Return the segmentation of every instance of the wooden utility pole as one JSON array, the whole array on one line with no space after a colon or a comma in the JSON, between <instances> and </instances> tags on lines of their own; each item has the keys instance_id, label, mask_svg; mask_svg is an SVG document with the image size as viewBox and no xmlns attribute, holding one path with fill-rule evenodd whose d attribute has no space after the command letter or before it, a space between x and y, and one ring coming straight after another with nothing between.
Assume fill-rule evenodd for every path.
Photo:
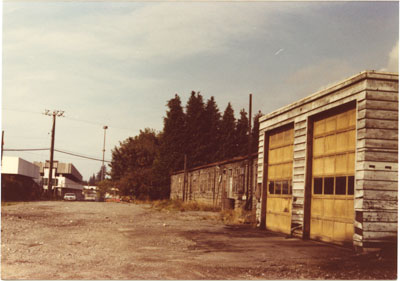
<instances>
[{"instance_id":1,"label":"wooden utility pole","mask_svg":"<svg viewBox=\"0 0 400 281\"><path fill-rule=\"evenodd\" d=\"M251 155L252 145L252 136L251 132L252 126L252 95L250 92L249 97L249 115L248 136L248 155L247 176L247 180L246 197L247 203L248 201L249 203L252 198L252 188L251 183L252 177L251 179L252 167L252 159ZM251 208L251 203L249 208L250 210Z\"/></svg>"},{"instance_id":2,"label":"wooden utility pole","mask_svg":"<svg viewBox=\"0 0 400 281\"><path fill-rule=\"evenodd\" d=\"M64 111L58 110L53 110L53 112L48 111L50 110L45 110L44 116L45 115L54 117L53 118L52 130L51 139L50 158L49 176L48 187L48 192L50 192L51 196L54 197L55 195L53 192L53 181L52 183L53 177L52 173L53 169L53 161L54 151L55 133L56 117L64 117Z\"/></svg>"},{"instance_id":3,"label":"wooden utility pole","mask_svg":"<svg viewBox=\"0 0 400 281\"><path fill-rule=\"evenodd\" d=\"M105 174L104 158L105 154L105 147L106 135L106 131L108 128L108 126L103 126L104 131L104 135L103 150L102 166L101 169L101 180L104 180Z\"/></svg>"}]
</instances>

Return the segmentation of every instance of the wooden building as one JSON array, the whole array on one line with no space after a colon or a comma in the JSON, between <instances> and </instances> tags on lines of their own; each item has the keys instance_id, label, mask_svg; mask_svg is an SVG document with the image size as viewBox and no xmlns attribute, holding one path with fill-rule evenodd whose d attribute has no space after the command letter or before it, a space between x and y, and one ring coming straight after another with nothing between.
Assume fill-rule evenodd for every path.
<instances>
[{"instance_id":1,"label":"wooden building","mask_svg":"<svg viewBox=\"0 0 400 281\"><path fill-rule=\"evenodd\" d=\"M171 176L171 186L170 199L180 199L186 201L195 201L221 208L234 208L245 207L245 203L255 207L255 199L254 194L257 176L257 155L255 152L249 161L248 157L238 157L197 167L187 170L186 175L184 171L179 171ZM248 165L250 161L250 170Z\"/></svg>"},{"instance_id":2,"label":"wooden building","mask_svg":"<svg viewBox=\"0 0 400 281\"><path fill-rule=\"evenodd\" d=\"M337 244L349 244L361 249L380 248L386 243L397 241L398 148L398 74L369 71L365 71L335 85L275 111L260 118L260 130L258 160L257 187L258 191L257 218L260 227L288 234L293 233L304 238L320 240Z\"/></svg>"}]
</instances>

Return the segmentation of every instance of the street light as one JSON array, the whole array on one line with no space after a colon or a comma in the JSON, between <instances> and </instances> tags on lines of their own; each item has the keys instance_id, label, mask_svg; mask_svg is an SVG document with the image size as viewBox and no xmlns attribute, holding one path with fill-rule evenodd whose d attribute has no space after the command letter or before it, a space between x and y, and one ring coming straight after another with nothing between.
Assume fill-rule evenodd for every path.
<instances>
[{"instance_id":1,"label":"street light","mask_svg":"<svg viewBox=\"0 0 400 281\"><path fill-rule=\"evenodd\" d=\"M105 149L106 133L107 128L108 130L108 126L103 126L104 132L104 136L103 151L102 166L101 176L101 180L104 180L105 168L104 163Z\"/></svg>"}]
</instances>

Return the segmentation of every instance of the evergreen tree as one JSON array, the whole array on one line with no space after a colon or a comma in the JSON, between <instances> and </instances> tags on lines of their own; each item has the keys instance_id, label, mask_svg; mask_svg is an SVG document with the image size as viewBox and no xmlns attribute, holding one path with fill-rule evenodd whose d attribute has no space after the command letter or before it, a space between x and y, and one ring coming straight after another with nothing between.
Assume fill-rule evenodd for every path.
<instances>
[{"instance_id":1,"label":"evergreen tree","mask_svg":"<svg viewBox=\"0 0 400 281\"><path fill-rule=\"evenodd\" d=\"M182 107L180 98L176 93L173 99L169 100L167 104L168 108L166 116L164 119L164 126L163 131L160 137L161 141L160 155L160 159L163 163L169 167L169 172L175 171L183 169L184 160L185 132L185 115Z\"/></svg>"},{"instance_id":2,"label":"evergreen tree","mask_svg":"<svg viewBox=\"0 0 400 281\"><path fill-rule=\"evenodd\" d=\"M236 122L233 109L230 103L228 103L223 115L221 123L221 147L219 153L219 160L229 159L236 155L236 140L235 136L236 126Z\"/></svg>"},{"instance_id":3,"label":"evergreen tree","mask_svg":"<svg viewBox=\"0 0 400 281\"><path fill-rule=\"evenodd\" d=\"M205 120L205 107L202 95L198 92L197 94L193 90L187 103L186 110L186 115L185 146L185 151L187 155L187 163L188 167L193 167L201 165L206 163L206 145L207 141L206 136L207 128L207 124Z\"/></svg>"},{"instance_id":4,"label":"evergreen tree","mask_svg":"<svg viewBox=\"0 0 400 281\"><path fill-rule=\"evenodd\" d=\"M249 123L246 112L243 108L240 112L240 117L237 122L236 127L236 143L235 141L236 146L236 150L237 152L235 156L243 156L248 154L248 150L249 136L248 137Z\"/></svg>"},{"instance_id":5,"label":"evergreen tree","mask_svg":"<svg viewBox=\"0 0 400 281\"><path fill-rule=\"evenodd\" d=\"M258 152L259 140L259 118L264 115L260 112L262 111L258 111L258 112L254 117L253 121L252 134L252 152L254 153Z\"/></svg>"},{"instance_id":6,"label":"evergreen tree","mask_svg":"<svg viewBox=\"0 0 400 281\"><path fill-rule=\"evenodd\" d=\"M205 151L205 157L204 159L206 163L210 163L214 162L218 160L218 152L221 148L220 141L220 130L221 114L215 101L213 95L207 102L205 109L205 122L207 125L207 130L205 133L206 144Z\"/></svg>"},{"instance_id":7,"label":"evergreen tree","mask_svg":"<svg viewBox=\"0 0 400 281\"><path fill-rule=\"evenodd\" d=\"M163 132L159 135L160 143L160 150L158 155L157 155L153 165L153 172L154 176L153 183L155 187L160 190L161 197L169 197L170 180L170 176L172 172L184 169L185 130L185 115L181 103L181 99L176 93L174 98L167 102L168 109L164 118L164 125Z\"/></svg>"}]
</instances>

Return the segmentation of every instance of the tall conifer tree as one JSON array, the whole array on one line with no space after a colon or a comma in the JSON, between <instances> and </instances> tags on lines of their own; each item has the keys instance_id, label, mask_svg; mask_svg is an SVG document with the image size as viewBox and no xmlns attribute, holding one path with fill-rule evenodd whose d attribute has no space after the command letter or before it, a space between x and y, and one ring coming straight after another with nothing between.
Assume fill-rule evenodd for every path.
<instances>
[{"instance_id":1,"label":"tall conifer tree","mask_svg":"<svg viewBox=\"0 0 400 281\"><path fill-rule=\"evenodd\" d=\"M174 98L168 101L167 105L168 109L164 118L164 127L162 132L159 136L160 142L160 148L159 153L155 159L153 165L153 184L159 191L162 197L169 198L170 178L171 173L183 169L185 135L185 117L180 98L176 93Z\"/></svg>"},{"instance_id":2,"label":"tall conifer tree","mask_svg":"<svg viewBox=\"0 0 400 281\"><path fill-rule=\"evenodd\" d=\"M252 152L254 153L258 152L259 140L259 118L263 115L261 111L257 111L259 112L254 116L253 120L252 133Z\"/></svg>"},{"instance_id":3,"label":"tall conifer tree","mask_svg":"<svg viewBox=\"0 0 400 281\"><path fill-rule=\"evenodd\" d=\"M248 151L248 141L249 143L248 131L249 127L247 115L246 111L243 108L240 112L240 117L237 122L236 127L236 139L237 155L235 156L242 156L247 155Z\"/></svg>"},{"instance_id":4,"label":"tall conifer tree","mask_svg":"<svg viewBox=\"0 0 400 281\"><path fill-rule=\"evenodd\" d=\"M206 144L207 124L205 118L205 107L202 95L198 92L196 93L192 91L186 107L186 139L185 148L187 155L187 159L188 167L193 167L207 163L206 162L205 156L206 152Z\"/></svg>"},{"instance_id":5,"label":"tall conifer tree","mask_svg":"<svg viewBox=\"0 0 400 281\"><path fill-rule=\"evenodd\" d=\"M219 160L229 159L236 155L236 139L235 135L236 127L236 122L233 109L230 103L228 103L223 115L221 123L221 146L219 155Z\"/></svg>"},{"instance_id":6,"label":"tall conifer tree","mask_svg":"<svg viewBox=\"0 0 400 281\"><path fill-rule=\"evenodd\" d=\"M181 103L181 99L176 93L174 98L168 101L167 105L168 109L164 118L164 125L163 132L161 135L161 146L160 155L163 161L169 168L170 172L179 170L183 169L183 161L185 138L185 115L182 108Z\"/></svg>"},{"instance_id":7,"label":"tall conifer tree","mask_svg":"<svg viewBox=\"0 0 400 281\"><path fill-rule=\"evenodd\" d=\"M210 163L214 162L218 160L218 152L220 149L220 130L221 114L215 101L213 96L206 102L205 113L205 121L207 126L207 130L205 133L206 144L205 151L205 159L204 159L206 163Z\"/></svg>"}]
</instances>

